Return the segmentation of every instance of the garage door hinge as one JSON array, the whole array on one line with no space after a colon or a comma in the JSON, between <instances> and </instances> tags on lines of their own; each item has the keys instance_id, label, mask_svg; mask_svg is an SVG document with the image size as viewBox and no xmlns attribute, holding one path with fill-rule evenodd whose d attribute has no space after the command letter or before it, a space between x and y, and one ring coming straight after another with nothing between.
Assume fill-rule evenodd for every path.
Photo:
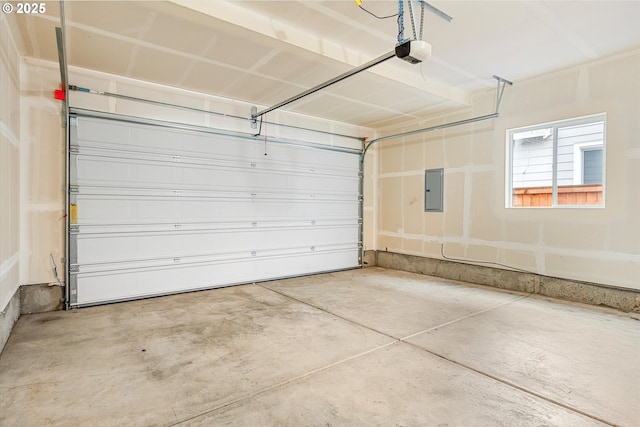
<instances>
[{"instance_id":1,"label":"garage door hinge","mask_svg":"<svg viewBox=\"0 0 640 427\"><path fill-rule=\"evenodd\" d=\"M78 118L73 116L69 118L69 122L70 126L77 126L78 124Z\"/></svg>"},{"instance_id":2,"label":"garage door hinge","mask_svg":"<svg viewBox=\"0 0 640 427\"><path fill-rule=\"evenodd\" d=\"M70 274L75 274L79 273L79 267L76 265L72 265L74 266L70 266L69 271Z\"/></svg>"},{"instance_id":3,"label":"garage door hinge","mask_svg":"<svg viewBox=\"0 0 640 427\"><path fill-rule=\"evenodd\" d=\"M79 154L80 148L79 146L70 146L69 149L69 153L72 154Z\"/></svg>"},{"instance_id":4,"label":"garage door hinge","mask_svg":"<svg viewBox=\"0 0 640 427\"><path fill-rule=\"evenodd\" d=\"M79 231L79 225L75 224L70 224L69 227L70 232L74 233L78 233Z\"/></svg>"},{"instance_id":5,"label":"garage door hinge","mask_svg":"<svg viewBox=\"0 0 640 427\"><path fill-rule=\"evenodd\" d=\"M79 192L79 187L76 185L70 185L69 192L73 194L78 194Z\"/></svg>"}]
</instances>

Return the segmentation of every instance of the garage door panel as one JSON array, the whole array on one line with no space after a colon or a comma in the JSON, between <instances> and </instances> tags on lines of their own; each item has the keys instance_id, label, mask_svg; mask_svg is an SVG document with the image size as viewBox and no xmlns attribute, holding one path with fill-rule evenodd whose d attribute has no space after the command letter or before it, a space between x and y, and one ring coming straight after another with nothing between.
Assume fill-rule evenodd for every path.
<instances>
[{"instance_id":1,"label":"garage door panel","mask_svg":"<svg viewBox=\"0 0 640 427\"><path fill-rule=\"evenodd\" d=\"M84 197L78 196L78 225L108 222L114 224L131 222L134 216L136 223L169 222L180 224L184 222L205 222L214 218L221 220L243 219L247 221L255 221L284 218L314 220L329 218L351 217L358 214L358 203L354 201L348 202L298 201L294 204L286 201L242 200L221 198L217 200L177 198L173 200L166 198L154 198L148 197L138 200L131 196L124 198Z\"/></svg>"},{"instance_id":2,"label":"garage door panel","mask_svg":"<svg viewBox=\"0 0 640 427\"><path fill-rule=\"evenodd\" d=\"M273 257L257 258L243 261L233 260L205 265L183 265L133 270L115 271L108 273L81 273L76 276L83 285L77 290L77 304L82 306L103 303L107 301L118 301L233 285L326 271L326 265L329 264L338 269L352 268L357 261L357 250L328 253L289 255L281 257ZM288 275L281 275L284 270Z\"/></svg>"},{"instance_id":3,"label":"garage door panel","mask_svg":"<svg viewBox=\"0 0 640 427\"><path fill-rule=\"evenodd\" d=\"M122 274L157 269L178 267L183 268L199 267L205 265L231 264L236 263L240 269L239 274L243 274L241 264L246 262L253 263L266 259L294 258L302 256L315 256L319 259L327 255L338 253L351 254L357 255L357 245L350 243L348 244L336 244L311 247L307 246L295 248L276 248L257 251L233 251L176 257L165 257L138 259L130 259L122 261L111 262L103 260L92 263L80 263L77 272L77 276ZM248 281L255 280L254 276L248 276Z\"/></svg>"},{"instance_id":4,"label":"garage door panel","mask_svg":"<svg viewBox=\"0 0 640 427\"><path fill-rule=\"evenodd\" d=\"M150 188L195 189L210 188L214 191L221 187L220 183L229 183L237 190L249 189L267 191L271 189L289 189L308 192L317 192L330 187L335 188L340 194L358 192L358 176L324 172L316 170L302 171L293 171L277 167L262 168L258 165L254 166L243 164L235 167L228 165L206 165L144 159L126 159L107 157L88 156L83 154L74 155L78 178L75 184L86 187L103 186L130 188L133 181L139 186L145 186Z\"/></svg>"},{"instance_id":5,"label":"garage door panel","mask_svg":"<svg viewBox=\"0 0 640 427\"><path fill-rule=\"evenodd\" d=\"M105 221L101 224L95 223L91 224L85 223L81 226L76 226L77 229L82 229L83 233L81 235L86 236L99 233L113 233L116 229L118 233L171 232L177 230L201 232L232 230L232 231L256 227L261 230L265 228L304 228L312 225L320 228L341 227L346 227L353 228L358 226L358 220L351 217L343 218L317 219L315 220L297 219L285 219L262 220L261 222L244 220L236 218L226 221L204 222L184 222L180 223L170 222L141 223L131 224L124 223L118 224Z\"/></svg>"},{"instance_id":6,"label":"garage door panel","mask_svg":"<svg viewBox=\"0 0 640 427\"><path fill-rule=\"evenodd\" d=\"M147 259L203 256L243 251L247 253L285 249L293 249L351 244L358 239L358 226L347 225L339 227L305 228L299 227L287 229L278 228L266 229L191 231L192 232L179 231L160 233L126 233L80 234L77 239L78 251L78 262L83 265L103 262L120 263L140 259L141 253Z\"/></svg>"},{"instance_id":7,"label":"garage door panel","mask_svg":"<svg viewBox=\"0 0 640 427\"><path fill-rule=\"evenodd\" d=\"M115 120L105 120L101 118L80 117L76 132L76 144L81 147L106 147L131 151L138 150L173 154L192 155L196 156L201 153L208 153L215 152L218 156L241 157L254 157L264 154L260 143L256 141L236 141L231 137L221 135L212 140L210 135L192 131L186 131L169 127L126 122Z\"/></svg>"},{"instance_id":8,"label":"garage door panel","mask_svg":"<svg viewBox=\"0 0 640 427\"><path fill-rule=\"evenodd\" d=\"M74 206L70 238L70 305L79 306L312 273L357 267L360 262L360 230L359 157L356 153L268 141L266 157L264 141L105 118L79 116L71 130L70 178L70 200Z\"/></svg>"},{"instance_id":9,"label":"garage door panel","mask_svg":"<svg viewBox=\"0 0 640 427\"><path fill-rule=\"evenodd\" d=\"M356 156L345 156L340 152L325 152L319 161L317 150L293 145L281 145L267 142L266 148L263 140L243 140L233 136L217 135L213 141L210 135L161 127L130 123L126 124L116 121L112 123L96 118L83 118L81 123L77 126L77 146L127 151L132 152L161 153L172 156L179 155L184 158L192 157L198 159L205 155L205 158L228 159L235 161L243 160L247 161L256 160L282 163L297 167L344 168L352 171L358 160ZM176 140L181 142L176 146Z\"/></svg>"}]
</instances>

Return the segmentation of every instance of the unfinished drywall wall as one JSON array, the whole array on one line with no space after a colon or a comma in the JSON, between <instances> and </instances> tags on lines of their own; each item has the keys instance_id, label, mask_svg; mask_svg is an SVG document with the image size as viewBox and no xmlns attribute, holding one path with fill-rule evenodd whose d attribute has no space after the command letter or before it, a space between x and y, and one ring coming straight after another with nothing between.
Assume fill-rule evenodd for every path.
<instances>
[{"instance_id":1,"label":"unfinished drywall wall","mask_svg":"<svg viewBox=\"0 0 640 427\"><path fill-rule=\"evenodd\" d=\"M19 255L20 245L19 238L20 216L20 159L21 151L20 130L19 55L15 40L10 28L9 20L14 19L12 15L1 13L0 19L0 182L0 352L3 347L9 333L19 314L14 307L19 307L17 290L19 285Z\"/></svg>"},{"instance_id":2,"label":"unfinished drywall wall","mask_svg":"<svg viewBox=\"0 0 640 427\"><path fill-rule=\"evenodd\" d=\"M640 123L637 119L640 108L640 51L630 52L522 82L506 89L499 119L492 120L381 143L377 148L376 170L367 169L368 181L377 180L376 203L377 232L365 242L366 247L440 259L442 241L446 256L502 263L545 275L636 289L640 289L640 202L636 186L640 181ZM506 129L594 114L607 113L606 152L606 208L505 208ZM422 123L379 130L384 135L452 121L493 112L496 94L492 91L475 96L473 108ZM424 169L445 168L445 205L443 213L424 213Z\"/></svg>"},{"instance_id":3,"label":"unfinished drywall wall","mask_svg":"<svg viewBox=\"0 0 640 427\"><path fill-rule=\"evenodd\" d=\"M64 220L65 146L64 131L61 113L61 103L53 98L53 90L60 86L60 74L36 67L23 60L21 68L21 131L22 139L21 162L21 189L22 197L21 216L22 220L20 232L21 244L21 284L57 284L53 269L52 258L58 268L59 278L64 281Z\"/></svg>"},{"instance_id":4,"label":"unfinished drywall wall","mask_svg":"<svg viewBox=\"0 0 640 427\"><path fill-rule=\"evenodd\" d=\"M21 274L21 284L52 284L56 282L52 269L50 253L58 265L59 277L64 280L64 271L61 261L64 255L64 224L65 144L60 112L62 103L53 99L53 91L61 84L58 63L27 58L23 60L21 87L22 98L23 170L23 210ZM70 92L70 102L72 107L118 114L177 122L247 133L258 133L249 124L251 108L249 104L93 71L70 67L70 84L98 91L104 91L227 114L247 117L240 120L217 115L166 107L80 92ZM347 135L362 136L373 134L370 129L280 111L268 114L267 121L277 123L281 121L291 125ZM360 149L362 144L360 140L263 123L262 133L272 137ZM270 142L268 137L264 144L267 154Z\"/></svg>"}]
</instances>

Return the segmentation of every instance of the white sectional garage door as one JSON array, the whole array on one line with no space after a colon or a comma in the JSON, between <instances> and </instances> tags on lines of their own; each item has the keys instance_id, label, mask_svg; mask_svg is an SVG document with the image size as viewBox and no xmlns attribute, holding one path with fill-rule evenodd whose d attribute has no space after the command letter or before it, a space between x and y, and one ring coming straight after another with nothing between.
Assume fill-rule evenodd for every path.
<instances>
[{"instance_id":1,"label":"white sectional garage door","mask_svg":"<svg viewBox=\"0 0 640 427\"><path fill-rule=\"evenodd\" d=\"M69 307L75 307L357 267L360 263L360 232L359 157L353 150L321 149L300 144L268 143L266 157L264 141L127 119L77 114L73 116L70 128L70 148Z\"/></svg>"}]
</instances>

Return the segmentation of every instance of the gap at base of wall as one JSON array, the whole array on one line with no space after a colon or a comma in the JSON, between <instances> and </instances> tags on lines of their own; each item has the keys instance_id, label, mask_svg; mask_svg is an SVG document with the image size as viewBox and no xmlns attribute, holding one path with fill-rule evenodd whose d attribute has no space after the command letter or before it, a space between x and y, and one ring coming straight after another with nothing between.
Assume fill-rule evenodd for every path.
<instances>
[{"instance_id":1,"label":"gap at base of wall","mask_svg":"<svg viewBox=\"0 0 640 427\"><path fill-rule=\"evenodd\" d=\"M640 291L632 289L621 289L599 284L545 276L535 274L455 262L439 259L382 251L372 251L365 251L365 258L368 267L376 266L460 281L489 286L501 289L536 294L558 299L591 305L608 307L631 313L640 313Z\"/></svg>"}]
</instances>

